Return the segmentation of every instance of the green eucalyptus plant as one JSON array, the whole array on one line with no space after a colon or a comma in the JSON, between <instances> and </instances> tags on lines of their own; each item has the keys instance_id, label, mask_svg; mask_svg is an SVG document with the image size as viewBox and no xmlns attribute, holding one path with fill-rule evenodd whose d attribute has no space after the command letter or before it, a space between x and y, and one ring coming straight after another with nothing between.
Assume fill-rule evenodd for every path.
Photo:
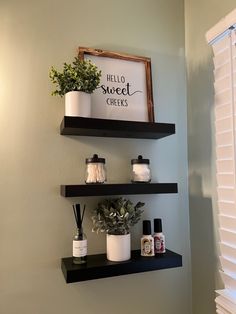
<instances>
[{"instance_id":1,"label":"green eucalyptus plant","mask_svg":"<svg viewBox=\"0 0 236 314\"><path fill-rule=\"evenodd\" d=\"M56 85L56 90L52 91L52 95L58 95L62 97L68 92L73 91L80 91L88 93L92 93L98 86L100 82L101 75L101 71L97 67L97 66L87 59L83 60L78 57L74 57L76 58L72 64L64 63L62 72L60 72L52 66L49 73L49 76L52 82Z\"/></svg>"},{"instance_id":2,"label":"green eucalyptus plant","mask_svg":"<svg viewBox=\"0 0 236 314\"><path fill-rule=\"evenodd\" d=\"M93 212L92 218L93 224L93 231L100 232L105 232L109 234L116 235L124 235L129 233L132 226L133 226L140 220L142 212L144 211L140 209L146 204L139 202L135 205L129 200L119 197L121 198L106 199L100 202L99 202L97 206Z\"/></svg>"}]
</instances>

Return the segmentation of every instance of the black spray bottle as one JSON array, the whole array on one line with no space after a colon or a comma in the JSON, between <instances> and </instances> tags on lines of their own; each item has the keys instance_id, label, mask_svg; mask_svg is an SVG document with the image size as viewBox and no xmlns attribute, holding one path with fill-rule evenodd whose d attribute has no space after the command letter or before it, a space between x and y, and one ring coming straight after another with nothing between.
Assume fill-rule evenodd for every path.
<instances>
[{"instance_id":1,"label":"black spray bottle","mask_svg":"<svg viewBox=\"0 0 236 314\"><path fill-rule=\"evenodd\" d=\"M153 256L155 255L154 250L154 240L151 234L151 221L149 220L144 220L143 223L143 235L141 239L141 256Z\"/></svg>"},{"instance_id":2,"label":"black spray bottle","mask_svg":"<svg viewBox=\"0 0 236 314\"><path fill-rule=\"evenodd\" d=\"M154 236L153 234L154 242L154 246L155 254L161 254L166 252L165 243L165 237L163 233L162 232L162 220L158 218L157 218L155 219L154 220Z\"/></svg>"}]
</instances>

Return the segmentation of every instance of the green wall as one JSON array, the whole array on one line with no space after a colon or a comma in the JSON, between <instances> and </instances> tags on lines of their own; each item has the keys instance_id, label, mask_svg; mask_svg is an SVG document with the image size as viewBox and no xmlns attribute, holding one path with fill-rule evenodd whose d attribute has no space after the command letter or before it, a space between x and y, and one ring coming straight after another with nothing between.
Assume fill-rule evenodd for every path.
<instances>
[{"instance_id":1,"label":"green wall","mask_svg":"<svg viewBox=\"0 0 236 314\"><path fill-rule=\"evenodd\" d=\"M191 280L187 176L186 86L184 48L184 8L182 0L133 0L107 1L57 0L26 1L0 1L0 141L1 145L0 162L0 214L0 246L1 250L0 269L0 314L62 314L69 313L140 314L146 312L152 314L189 314L191 310ZM96 152L107 159L108 176L112 182L124 182L129 180L130 160L140 154L151 160L153 181L168 182L178 182L179 194L169 195L131 196L132 200L147 203L143 219L162 218L167 247L183 255L183 267L179 268L124 276L66 285L60 269L60 258L70 256L74 226L71 204L76 201L85 202L90 210L99 198L67 200L59 195L59 184L83 183L85 170L84 159ZM59 126L64 114L64 99L50 97L52 86L48 78L49 66L60 67L64 61L72 61L78 46L94 47L151 57L156 121L176 123L176 135L157 141L151 140L69 137L59 135ZM91 233L91 221L88 211L85 220L90 254L105 252L105 237ZM140 248L141 223L134 228L132 236L132 248Z\"/></svg>"},{"instance_id":2,"label":"green wall","mask_svg":"<svg viewBox=\"0 0 236 314\"><path fill-rule=\"evenodd\" d=\"M189 170L189 191L190 213L191 244L192 264L192 286L193 314L212 314L216 312L214 303L215 295L214 290L219 289L223 287L219 276L218 270L220 266L218 258L219 253L217 244L219 240L217 231L218 225L216 198L215 157L214 128L214 110L213 106L214 102L212 49L207 43L205 37L206 32L211 28L222 18L235 8L235 0L227 0L223 1L217 0L185 0L185 25L186 35L185 39L187 67L188 115L188 148Z\"/></svg>"}]
</instances>

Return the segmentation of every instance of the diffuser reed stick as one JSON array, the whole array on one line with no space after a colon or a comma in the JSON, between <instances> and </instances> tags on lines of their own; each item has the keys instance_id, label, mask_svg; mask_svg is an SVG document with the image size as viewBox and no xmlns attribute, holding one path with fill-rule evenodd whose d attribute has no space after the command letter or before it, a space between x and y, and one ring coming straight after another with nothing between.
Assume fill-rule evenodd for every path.
<instances>
[{"instance_id":1,"label":"diffuser reed stick","mask_svg":"<svg viewBox=\"0 0 236 314\"><path fill-rule=\"evenodd\" d=\"M80 204L73 204L72 207L73 205L73 210L76 223L78 229L81 229L82 227L83 220L86 206L85 204L83 210L82 214L82 218L81 215L80 208Z\"/></svg>"}]
</instances>

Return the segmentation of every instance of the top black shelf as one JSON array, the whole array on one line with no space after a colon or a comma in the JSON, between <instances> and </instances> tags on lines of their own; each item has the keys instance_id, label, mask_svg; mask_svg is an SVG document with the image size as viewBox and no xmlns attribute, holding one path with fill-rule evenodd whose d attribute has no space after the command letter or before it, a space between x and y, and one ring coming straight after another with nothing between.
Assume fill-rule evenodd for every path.
<instances>
[{"instance_id":1,"label":"top black shelf","mask_svg":"<svg viewBox=\"0 0 236 314\"><path fill-rule=\"evenodd\" d=\"M129 138L152 139L159 139L170 135L175 134L175 124L162 123L144 122L117 120L91 118L77 117L65 116L61 122L60 131L61 135L77 135L84 136L107 137Z\"/></svg>"}]
</instances>

